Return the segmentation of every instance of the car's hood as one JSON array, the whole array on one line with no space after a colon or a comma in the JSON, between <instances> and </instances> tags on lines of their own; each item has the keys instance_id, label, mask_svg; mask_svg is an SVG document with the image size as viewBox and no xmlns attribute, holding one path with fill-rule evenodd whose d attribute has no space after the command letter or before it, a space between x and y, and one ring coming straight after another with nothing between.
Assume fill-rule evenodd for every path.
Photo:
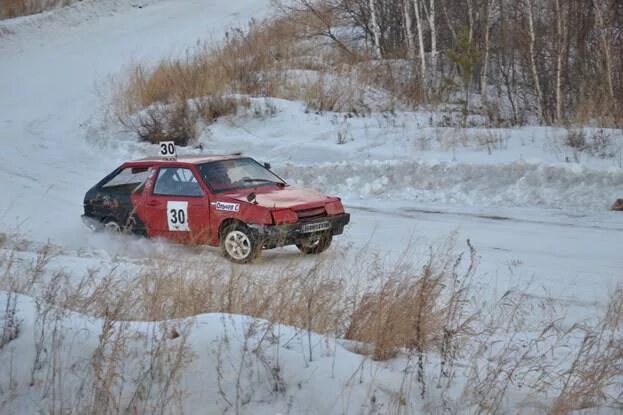
<instances>
[{"instance_id":1,"label":"car's hood","mask_svg":"<svg viewBox=\"0 0 623 415\"><path fill-rule=\"evenodd\" d=\"M251 193L255 193L256 197L255 199L258 205L270 208L290 208L322 205L337 198L327 196L315 190L290 186L282 187L284 188L263 186L259 188L246 189L243 191L238 191L227 194L227 197L235 199L244 202L248 202L247 196Z\"/></svg>"}]
</instances>

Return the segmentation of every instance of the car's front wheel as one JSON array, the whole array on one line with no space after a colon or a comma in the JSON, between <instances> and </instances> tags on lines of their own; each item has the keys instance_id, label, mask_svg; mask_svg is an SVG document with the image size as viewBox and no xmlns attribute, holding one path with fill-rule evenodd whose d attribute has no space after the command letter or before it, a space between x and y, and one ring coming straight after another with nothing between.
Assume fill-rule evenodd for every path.
<instances>
[{"instance_id":1,"label":"car's front wheel","mask_svg":"<svg viewBox=\"0 0 623 415\"><path fill-rule=\"evenodd\" d=\"M327 233L313 234L303 240L296 243L297 248L304 254L318 254L325 251L330 247L332 240L332 233L328 232Z\"/></svg>"},{"instance_id":2,"label":"car's front wheel","mask_svg":"<svg viewBox=\"0 0 623 415\"><path fill-rule=\"evenodd\" d=\"M226 227L221 233L221 247L226 258L237 263L247 263L252 261L259 255L261 248L253 234L248 227L242 224L233 224Z\"/></svg>"}]
</instances>

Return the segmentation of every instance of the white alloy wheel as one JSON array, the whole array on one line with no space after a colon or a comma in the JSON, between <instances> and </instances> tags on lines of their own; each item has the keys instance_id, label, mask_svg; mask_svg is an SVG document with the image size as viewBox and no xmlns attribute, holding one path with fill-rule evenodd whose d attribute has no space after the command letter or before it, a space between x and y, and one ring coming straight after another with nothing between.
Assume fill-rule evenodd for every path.
<instances>
[{"instance_id":1,"label":"white alloy wheel","mask_svg":"<svg viewBox=\"0 0 623 415\"><path fill-rule=\"evenodd\" d=\"M243 232L239 230L231 230L226 236L224 242L224 246L227 253L231 258L237 261L244 261L251 255L253 247L251 241L247 235Z\"/></svg>"}]
</instances>

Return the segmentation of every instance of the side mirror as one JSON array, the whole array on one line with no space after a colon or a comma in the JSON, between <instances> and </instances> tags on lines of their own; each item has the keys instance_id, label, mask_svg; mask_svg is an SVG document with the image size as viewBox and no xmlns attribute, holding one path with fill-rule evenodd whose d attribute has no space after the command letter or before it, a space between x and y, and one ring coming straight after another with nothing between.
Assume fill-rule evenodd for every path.
<instances>
[{"instance_id":1,"label":"side mirror","mask_svg":"<svg viewBox=\"0 0 623 415\"><path fill-rule=\"evenodd\" d=\"M266 169L270 170L271 168L271 164L267 162L264 162L263 165Z\"/></svg>"}]
</instances>

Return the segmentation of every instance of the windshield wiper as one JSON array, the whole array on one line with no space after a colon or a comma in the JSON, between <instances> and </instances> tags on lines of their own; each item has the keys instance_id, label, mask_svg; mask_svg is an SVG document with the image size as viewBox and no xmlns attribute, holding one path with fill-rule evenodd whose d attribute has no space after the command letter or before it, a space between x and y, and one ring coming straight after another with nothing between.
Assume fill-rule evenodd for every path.
<instances>
[{"instance_id":1,"label":"windshield wiper","mask_svg":"<svg viewBox=\"0 0 623 415\"><path fill-rule=\"evenodd\" d=\"M255 178L244 178L239 180L239 181L244 183L261 182L270 183L275 184L281 186L285 186L285 183L281 182L274 181L269 179Z\"/></svg>"}]
</instances>

